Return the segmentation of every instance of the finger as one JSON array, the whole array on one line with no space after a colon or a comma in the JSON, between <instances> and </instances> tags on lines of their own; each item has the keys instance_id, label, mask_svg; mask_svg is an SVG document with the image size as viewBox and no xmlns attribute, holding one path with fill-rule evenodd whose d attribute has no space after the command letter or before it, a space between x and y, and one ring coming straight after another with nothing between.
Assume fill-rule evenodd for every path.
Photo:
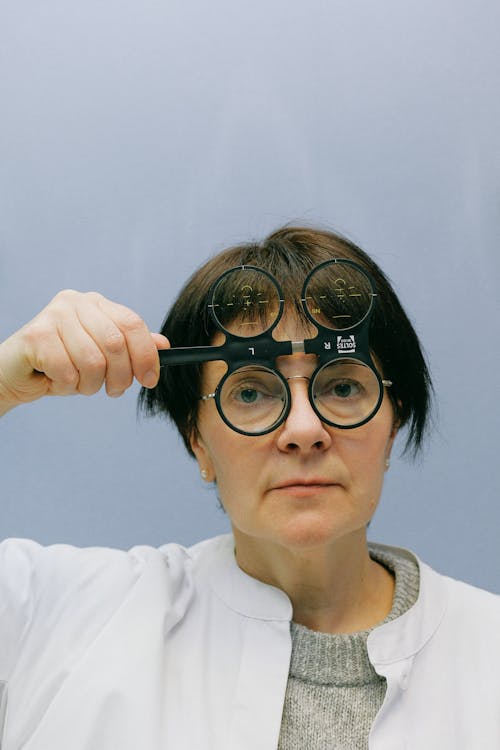
<instances>
[{"instance_id":1,"label":"finger","mask_svg":"<svg viewBox=\"0 0 500 750\"><path fill-rule=\"evenodd\" d=\"M103 312L94 299L94 294L82 295L76 307L76 314L83 330L92 340L99 353L99 357L102 366L100 370L97 365L95 371L88 370L89 383L93 376L100 377L100 385L105 381L107 394L111 396L119 396L132 384L133 380L132 366L125 337L113 320Z\"/></svg>"},{"instance_id":2,"label":"finger","mask_svg":"<svg viewBox=\"0 0 500 750\"><path fill-rule=\"evenodd\" d=\"M25 354L27 361L31 367L35 371L27 388L38 391L37 397L44 395L70 395L76 393L79 381L79 374L72 360L57 331L52 328L46 327L41 323L36 322L25 326L22 332L22 338L25 348Z\"/></svg>"},{"instance_id":3,"label":"finger","mask_svg":"<svg viewBox=\"0 0 500 750\"><path fill-rule=\"evenodd\" d=\"M167 337L162 334L158 333L151 333L155 345L158 350L162 350L170 348L170 343Z\"/></svg>"},{"instance_id":4,"label":"finger","mask_svg":"<svg viewBox=\"0 0 500 750\"><path fill-rule=\"evenodd\" d=\"M145 323L136 313L124 306L110 301L101 296L99 306L103 312L111 318L124 336L130 359L133 374L142 385L149 388L155 386L159 380L160 366L158 352L155 340Z\"/></svg>"},{"instance_id":5,"label":"finger","mask_svg":"<svg viewBox=\"0 0 500 750\"><path fill-rule=\"evenodd\" d=\"M62 318L58 322L58 330L64 346L78 374L77 392L83 395L92 395L100 390L106 377L107 369L107 362L95 339L94 335L86 329L76 312L73 308Z\"/></svg>"}]
</instances>

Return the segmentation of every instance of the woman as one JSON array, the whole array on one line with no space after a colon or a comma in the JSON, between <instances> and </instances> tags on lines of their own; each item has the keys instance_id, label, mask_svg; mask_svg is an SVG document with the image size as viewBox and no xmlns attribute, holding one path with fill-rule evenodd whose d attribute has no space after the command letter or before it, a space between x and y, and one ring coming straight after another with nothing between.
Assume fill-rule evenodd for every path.
<instances>
[{"instance_id":1,"label":"woman","mask_svg":"<svg viewBox=\"0 0 500 750\"><path fill-rule=\"evenodd\" d=\"M167 414L174 420L204 479L214 483L234 532L186 549L177 544L129 550L42 548L28 541L7 541L2 545L0 678L8 695L4 750L70 747L74 750L189 748L290 749L498 748L500 744L499 664L500 612L499 598L437 574L408 551L366 543L366 529L375 511L397 431L407 428L407 449L419 449L428 420L430 380L417 337L384 274L362 250L331 232L285 227L259 244L242 245L219 254L197 271L176 300L160 334L151 334L132 312L95 294L61 293L39 316L0 346L0 403L3 411L46 394L95 393L104 382L109 395L120 395L136 377L143 385L140 403L150 413Z\"/></svg>"}]
</instances>

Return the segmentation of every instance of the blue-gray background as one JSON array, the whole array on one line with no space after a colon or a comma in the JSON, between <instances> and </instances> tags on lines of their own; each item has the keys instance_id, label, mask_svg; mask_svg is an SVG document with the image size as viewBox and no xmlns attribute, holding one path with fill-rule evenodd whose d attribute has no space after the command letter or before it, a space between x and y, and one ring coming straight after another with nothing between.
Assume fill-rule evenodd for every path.
<instances>
[{"instance_id":1,"label":"blue-gray background","mask_svg":"<svg viewBox=\"0 0 500 750\"><path fill-rule=\"evenodd\" d=\"M257 238L288 221L335 227L366 247L389 273L421 336L430 360L439 399L435 433L421 463L393 459L380 509L369 533L373 539L410 547L441 571L499 592L499 369L500 100L499 5L496 1L437 0L366 2L190 0L89 0L85 2L1 0L0 9L0 337L4 337L34 315L60 288L94 289L137 310L155 331L180 284L208 255L233 242ZM127 547L137 543L192 542L227 529L227 521L167 422L135 419L136 386L121 399L89 398L46 399L8 414L0 425L0 536L28 536L46 543L57 541Z\"/></svg>"}]
</instances>

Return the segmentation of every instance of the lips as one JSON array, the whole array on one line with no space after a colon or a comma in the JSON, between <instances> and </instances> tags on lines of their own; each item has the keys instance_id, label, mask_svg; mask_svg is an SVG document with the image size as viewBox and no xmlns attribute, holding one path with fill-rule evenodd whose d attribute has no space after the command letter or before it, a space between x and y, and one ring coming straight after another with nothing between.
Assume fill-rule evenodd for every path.
<instances>
[{"instance_id":1,"label":"lips","mask_svg":"<svg viewBox=\"0 0 500 750\"><path fill-rule=\"evenodd\" d=\"M329 486L334 486L339 484L329 479L313 477L309 479L299 478L295 478L283 481L273 486L272 489L283 489L289 487L306 487Z\"/></svg>"}]
</instances>

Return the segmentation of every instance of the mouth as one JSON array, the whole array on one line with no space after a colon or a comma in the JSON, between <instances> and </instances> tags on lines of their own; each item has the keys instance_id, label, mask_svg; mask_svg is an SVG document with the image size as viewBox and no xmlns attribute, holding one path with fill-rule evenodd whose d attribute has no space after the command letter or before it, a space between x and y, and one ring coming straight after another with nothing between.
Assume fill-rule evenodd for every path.
<instances>
[{"instance_id":1,"label":"mouth","mask_svg":"<svg viewBox=\"0 0 500 750\"><path fill-rule=\"evenodd\" d=\"M311 478L309 479L299 478L286 480L275 485L270 489L275 490L284 490L298 494L307 494L339 486L339 484L329 479L319 478Z\"/></svg>"}]
</instances>

